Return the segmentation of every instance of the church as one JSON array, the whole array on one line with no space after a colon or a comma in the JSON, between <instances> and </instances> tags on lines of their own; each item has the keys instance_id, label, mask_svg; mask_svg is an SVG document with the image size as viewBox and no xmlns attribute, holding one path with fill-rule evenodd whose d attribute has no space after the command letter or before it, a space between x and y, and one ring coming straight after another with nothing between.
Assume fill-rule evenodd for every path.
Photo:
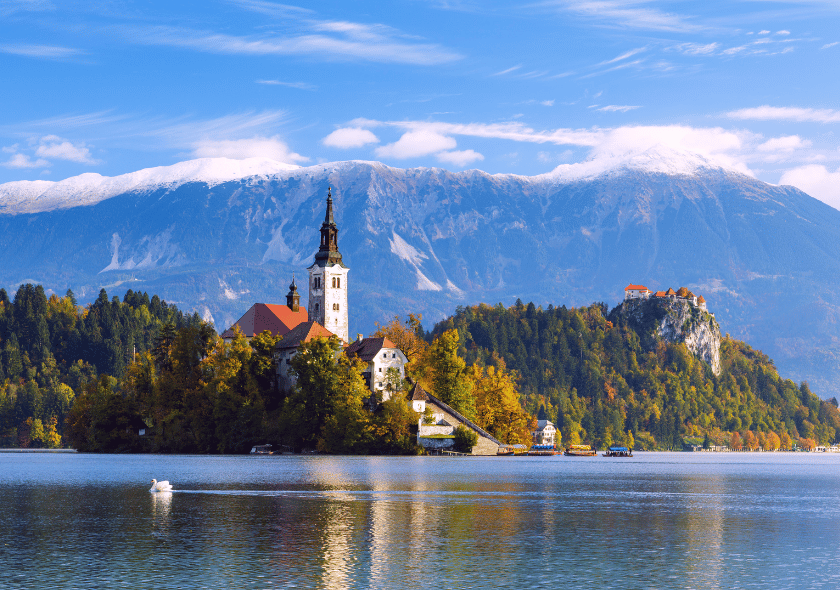
<instances>
[{"instance_id":1,"label":"church","mask_svg":"<svg viewBox=\"0 0 840 590\"><path fill-rule=\"evenodd\" d=\"M384 338L363 338L361 333L352 344L349 339L348 280L349 268L345 265L338 247L338 229L334 217L331 186L328 190L325 219L320 228L320 245L313 264L308 268L309 309L302 307L295 279L290 284L285 305L256 303L232 326L221 335L224 340L232 341L237 327L249 340L265 330L284 338L277 344L276 355L278 366L278 386L287 391L295 383L289 366L300 345L315 338L326 338L336 335L348 354L356 356L369 364L364 375L371 392L383 391L386 386L384 376L388 368L396 368L403 379L405 375L404 366L407 360L403 353Z\"/></svg>"}]
</instances>

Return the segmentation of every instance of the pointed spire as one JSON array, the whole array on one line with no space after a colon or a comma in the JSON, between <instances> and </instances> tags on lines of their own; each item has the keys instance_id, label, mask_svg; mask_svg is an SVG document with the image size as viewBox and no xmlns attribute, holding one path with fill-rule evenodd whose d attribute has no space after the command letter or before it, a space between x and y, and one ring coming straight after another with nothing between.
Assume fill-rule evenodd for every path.
<instances>
[{"instance_id":1,"label":"pointed spire","mask_svg":"<svg viewBox=\"0 0 840 590\"><path fill-rule=\"evenodd\" d=\"M331 194L331 185L328 189L327 207L325 219L325 224L331 225L335 225L333 214L333 204Z\"/></svg>"},{"instance_id":2,"label":"pointed spire","mask_svg":"<svg viewBox=\"0 0 840 590\"><path fill-rule=\"evenodd\" d=\"M333 205L330 185L328 192L327 205L325 219L320 229L321 237L319 251L316 255L316 264L323 266L330 264L342 264L342 258L337 245L338 229L334 220L333 209Z\"/></svg>"}]
</instances>

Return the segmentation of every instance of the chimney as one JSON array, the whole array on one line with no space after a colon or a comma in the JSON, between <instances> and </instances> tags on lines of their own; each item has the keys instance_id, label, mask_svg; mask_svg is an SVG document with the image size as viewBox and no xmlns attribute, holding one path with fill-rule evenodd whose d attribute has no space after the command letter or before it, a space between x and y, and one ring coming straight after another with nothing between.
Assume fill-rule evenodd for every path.
<instances>
[{"instance_id":1,"label":"chimney","mask_svg":"<svg viewBox=\"0 0 840 590\"><path fill-rule=\"evenodd\" d=\"M359 341L359 342L363 340L363 334L359 333L357 333L357 341Z\"/></svg>"}]
</instances>

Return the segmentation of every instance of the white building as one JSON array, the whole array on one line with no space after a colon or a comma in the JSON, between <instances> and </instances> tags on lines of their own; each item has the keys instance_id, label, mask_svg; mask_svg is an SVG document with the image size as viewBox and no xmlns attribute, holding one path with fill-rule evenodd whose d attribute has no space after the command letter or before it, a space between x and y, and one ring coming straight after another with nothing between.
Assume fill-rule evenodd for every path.
<instances>
[{"instance_id":1,"label":"white building","mask_svg":"<svg viewBox=\"0 0 840 590\"><path fill-rule=\"evenodd\" d=\"M363 338L360 333L356 340L345 349L348 357L355 356L369 364L362 373L371 392L381 392L383 402L390 398L390 393L387 382L388 369L396 369L400 380L405 379L405 365L408 361L407 357L387 338Z\"/></svg>"},{"instance_id":2,"label":"white building","mask_svg":"<svg viewBox=\"0 0 840 590\"><path fill-rule=\"evenodd\" d=\"M338 230L334 220L331 193L331 187L328 192L327 207L325 220L321 227L321 243L313 265L309 267L309 321L317 322L339 337L345 343L349 342L348 299L347 281L349 270L342 262L342 256L338 249L337 240Z\"/></svg>"},{"instance_id":3,"label":"white building","mask_svg":"<svg viewBox=\"0 0 840 590\"><path fill-rule=\"evenodd\" d=\"M556 429L552 422L548 420L538 420L537 429L532 434L534 444L554 445L556 442Z\"/></svg>"},{"instance_id":4,"label":"white building","mask_svg":"<svg viewBox=\"0 0 840 590\"><path fill-rule=\"evenodd\" d=\"M642 285L637 285L629 284L625 289L625 300L636 299L646 299L650 297L651 293L652 292Z\"/></svg>"}]
</instances>

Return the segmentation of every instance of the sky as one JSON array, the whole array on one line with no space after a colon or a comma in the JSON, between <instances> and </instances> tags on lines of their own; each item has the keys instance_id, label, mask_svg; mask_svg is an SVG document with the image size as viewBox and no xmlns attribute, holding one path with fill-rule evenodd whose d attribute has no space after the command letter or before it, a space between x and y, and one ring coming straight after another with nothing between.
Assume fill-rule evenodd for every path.
<instances>
[{"instance_id":1,"label":"sky","mask_svg":"<svg viewBox=\"0 0 840 590\"><path fill-rule=\"evenodd\" d=\"M695 152L774 184L791 184L840 209L840 1L768 1L527 0L519 2L456 0L396 0L283 4L261 0L210 0L177 2L0 0L0 183L19 180L58 180L89 172L110 176L201 157L265 157L302 166L342 160L376 160L395 167L435 166L454 171L476 168L492 173L542 174L562 165L631 155L658 145Z\"/></svg>"}]
</instances>

